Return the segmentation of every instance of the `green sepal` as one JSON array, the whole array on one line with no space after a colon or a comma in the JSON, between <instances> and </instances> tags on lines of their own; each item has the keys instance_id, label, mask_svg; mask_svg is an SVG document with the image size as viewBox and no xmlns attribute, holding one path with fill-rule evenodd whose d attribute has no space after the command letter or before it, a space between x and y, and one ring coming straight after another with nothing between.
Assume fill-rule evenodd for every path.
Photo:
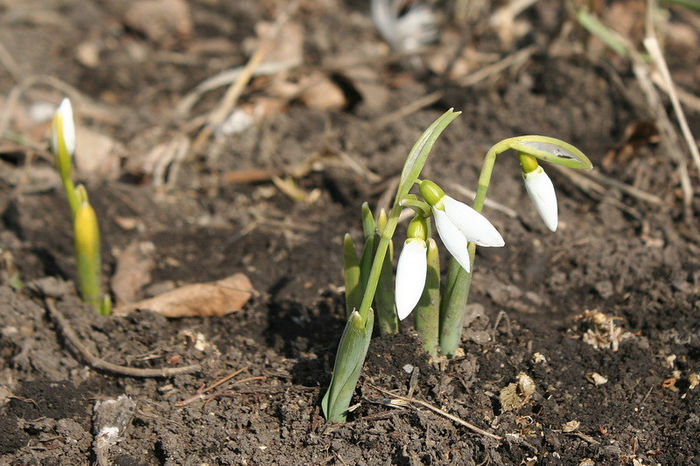
<instances>
[{"instance_id":1,"label":"green sepal","mask_svg":"<svg viewBox=\"0 0 700 466\"><path fill-rule=\"evenodd\" d=\"M427 271L425 287L422 295L414 311L415 317L415 327L423 342L423 346L427 353L434 357L438 355L438 345L440 318L440 271L439 252L436 241L432 238L428 238L427 243Z\"/></svg>"},{"instance_id":2,"label":"green sepal","mask_svg":"<svg viewBox=\"0 0 700 466\"><path fill-rule=\"evenodd\" d=\"M572 145L558 139L554 138L536 135L527 135L509 139L509 148L532 156L547 162L578 169L591 169L593 166L589 159L578 149Z\"/></svg>"},{"instance_id":3,"label":"green sepal","mask_svg":"<svg viewBox=\"0 0 700 466\"><path fill-rule=\"evenodd\" d=\"M382 233L386 227L388 219L387 214L384 208L381 208L379 213L377 217L376 228L378 234Z\"/></svg>"},{"instance_id":4,"label":"green sepal","mask_svg":"<svg viewBox=\"0 0 700 466\"><path fill-rule=\"evenodd\" d=\"M393 253L393 241L390 240L388 253L384 257L376 291L375 298L376 309L378 324L381 335L395 334L399 332L399 322L395 307L394 292Z\"/></svg>"},{"instance_id":5,"label":"green sepal","mask_svg":"<svg viewBox=\"0 0 700 466\"><path fill-rule=\"evenodd\" d=\"M362 203L362 222L363 230L365 241L372 238L376 235L376 226L374 218L371 210L367 202Z\"/></svg>"},{"instance_id":6,"label":"green sepal","mask_svg":"<svg viewBox=\"0 0 700 466\"><path fill-rule=\"evenodd\" d=\"M364 362L371 338L374 321L374 312L370 307L367 318L365 322L356 310L352 312L347 322L337 350L332 377L329 387L321 402L321 407L325 418L332 422L342 422L346 420L348 408Z\"/></svg>"},{"instance_id":7,"label":"green sepal","mask_svg":"<svg viewBox=\"0 0 700 466\"><path fill-rule=\"evenodd\" d=\"M357 256L354 242L350 234L346 234L343 243L343 264L346 304L346 318L349 317L352 311L358 309L361 303L363 292L363 288L360 283L360 264Z\"/></svg>"}]
</instances>

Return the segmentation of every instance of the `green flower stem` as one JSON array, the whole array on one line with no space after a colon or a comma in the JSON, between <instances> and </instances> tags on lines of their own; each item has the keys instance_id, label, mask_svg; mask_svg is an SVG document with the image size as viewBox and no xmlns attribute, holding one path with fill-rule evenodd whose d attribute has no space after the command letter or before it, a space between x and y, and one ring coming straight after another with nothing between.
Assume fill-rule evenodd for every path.
<instances>
[{"instance_id":1,"label":"green flower stem","mask_svg":"<svg viewBox=\"0 0 700 466\"><path fill-rule=\"evenodd\" d=\"M452 256L449 263L445 289L440 311L440 346L443 354L451 358L460 342L462 333L464 316L468 299L471 281L471 273L467 273ZM478 188L472 207L478 212L482 211L497 155L509 149L511 139L506 139L493 146L486 154L479 177ZM474 267L476 244L471 241L468 245L469 256L472 272Z\"/></svg>"},{"instance_id":2,"label":"green flower stem","mask_svg":"<svg viewBox=\"0 0 700 466\"><path fill-rule=\"evenodd\" d=\"M377 246L374 259L369 274L364 291L364 295L358 312L363 319L367 319L368 313L375 295L384 261L386 255L392 238L398 223L399 216L402 208L396 202L390 213L386 226L381 234L379 243Z\"/></svg>"},{"instance_id":3,"label":"green flower stem","mask_svg":"<svg viewBox=\"0 0 700 466\"><path fill-rule=\"evenodd\" d=\"M71 210L72 218L75 218L75 216L79 207L79 202L78 198L76 194L76 189L70 177L70 172L67 177L61 176L64 188L69 205Z\"/></svg>"},{"instance_id":4,"label":"green flower stem","mask_svg":"<svg viewBox=\"0 0 700 466\"><path fill-rule=\"evenodd\" d=\"M435 357L438 355L440 298L440 278L439 251L436 243L433 238L428 238L427 243L427 261L428 267L425 286L422 296L415 310L415 324L416 330L421 337L424 348L428 354Z\"/></svg>"}]
</instances>

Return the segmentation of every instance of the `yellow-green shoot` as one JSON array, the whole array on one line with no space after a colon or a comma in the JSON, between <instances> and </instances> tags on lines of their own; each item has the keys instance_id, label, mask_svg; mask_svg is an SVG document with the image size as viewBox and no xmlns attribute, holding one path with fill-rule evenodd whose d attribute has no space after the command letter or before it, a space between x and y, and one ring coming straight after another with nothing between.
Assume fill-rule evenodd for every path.
<instances>
[{"instance_id":1,"label":"yellow-green shoot","mask_svg":"<svg viewBox=\"0 0 700 466\"><path fill-rule=\"evenodd\" d=\"M75 130L72 106L68 99L64 98L53 116L51 127L51 145L55 158L56 166L60 176L71 212L73 223L76 261L77 265L80 291L83 301L91 305L100 314L108 316L111 312L111 301L108 295L103 295L101 289L102 281L100 239L99 228L96 214L89 201L86 189L82 184L75 188L72 178L72 162L75 150Z\"/></svg>"}]
</instances>

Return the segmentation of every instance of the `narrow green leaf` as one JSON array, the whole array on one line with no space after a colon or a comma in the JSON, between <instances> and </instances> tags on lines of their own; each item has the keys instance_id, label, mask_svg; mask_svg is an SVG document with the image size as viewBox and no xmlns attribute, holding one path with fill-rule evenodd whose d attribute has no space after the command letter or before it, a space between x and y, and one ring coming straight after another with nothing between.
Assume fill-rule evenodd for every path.
<instances>
[{"instance_id":1,"label":"narrow green leaf","mask_svg":"<svg viewBox=\"0 0 700 466\"><path fill-rule=\"evenodd\" d=\"M352 311L359 308L362 298L363 290L360 281L360 264L356 252L354 242L349 234L346 234L343 242L343 257L344 261L343 265L346 303L346 317L349 317Z\"/></svg>"},{"instance_id":2,"label":"narrow green leaf","mask_svg":"<svg viewBox=\"0 0 700 466\"><path fill-rule=\"evenodd\" d=\"M439 252L437 244L433 238L428 238L427 262L428 266L425 287L421 298L414 311L415 315L415 324L416 330L421 337L424 349L432 356L438 356L439 321L440 315L440 275Z\"/></svg>"},{"instance_id":3,"label":"narrow green leaf","mask_svg":"<svg viewBox=\"0 0 700 466\"><path fill-rule=\"evenodd\" d=\"M360 261L360 285L363 292L367 289L367 284L371 270L375 254L376 235L367 238L363 247L362 255Z\"/></svg>"},{"instance_id":4,"label":"narrow green leaf","mask_svg":"<svg viewBox=\"0 0 700 466\"><path fill-rule=\"evenodd\" d=\"M353 312L348 320L339 344L330 385L322 400L321 405L325 418L332 422L345 422L348 408L364 362L371 338L374 321L374 311L370 308L366 322L362 318L357 311Z\"/></svg>"},{"instance_id":5,"label":"narrow green leaf","mask_svg":"<svg viewBox=\"0 0 700 466\"><path fill-rule=\"evenodd\" d=\"M593 165L590 161L582 152L572 145L558 139L554 138L536 135L527 135L510 139L509 147L517 151L531 155L547 162L578 169L591 169Z\"/></svg>"},{"instance_id":6,"label":"narrow green leaf","mask_svg":"<svg viewBox=\"0 0 700 466\"><path fill-rule=\"evenodd\" d=\"M576 17L577 21L590 33L601 40L610 48L619 55L624 57L629 54L625 43L620 40L617 34L610 29L595 16L582 9L578 11Z\"/></svg>"},{"instance_id":7,"label":"narrow green leaf","mask_svg":"<svg viewBox=\"0 0 700 466\"><path fill-rule=\"evenodd\" d=\"M385 255L380 274L375 297L376 309L379 330L382 335L399 333L399 322L395 307L394 294L394 279L392 259L393 259L393 243L390 239L389 249L389 253Z\"/></svg>"}]
</instances>

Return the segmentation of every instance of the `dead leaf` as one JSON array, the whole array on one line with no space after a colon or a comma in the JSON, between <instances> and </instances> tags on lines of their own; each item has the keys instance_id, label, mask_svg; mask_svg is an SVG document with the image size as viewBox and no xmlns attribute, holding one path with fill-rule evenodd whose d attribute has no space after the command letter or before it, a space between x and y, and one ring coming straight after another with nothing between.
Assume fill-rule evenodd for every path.
<instances>
[{"instance_id":1,"label":"dead leaf","mask_svg":"<svg viewBox=\"0 0 700 466\"><path fill-rule=\"evenodd\" d=\"M342 89L330 79L322 73L316 71L301 81L300 86L303 89L298 99L308 107L326 110L332 110L345 108L346 103L346 99Z\"/></svg>"},{"instance_id":2,"label":"dead leaf","mask_svg":"<svg viewBox=\"0 0 700 466\"><path fill-rule=\"evenodd\" d=\"M201 317L212 316L222 316L241 309L253 294L254 290L247 276L240 272L229 277L215 282L187 285L151 298L129 305L117 307L113 313L117 315L125 315L138 309L147 309L170 318L197 316Z\"/></svg>"},{"instance_id":3,"label":"dead leaf","mask_svg":"<svg viewBox=\"0 0 700 466\"><path fill-rule=\"evenodd\" d=\"M78 125L76 128L76 141L75 162L80 177L92 180L99 179L107 179L112 180L117 179L120 173L120 158L125 153L124 148L119 142L105 135L92 130L86 127Z\"/></svg>"},{"instance_id":4,"label":"dead leaf","mask_svg":"<svg viewBox=\"0 0 700 466\"><path fill-rule=\"evenodd\" d=\"M180 38L186 38L191 36L194 28L190 8L185 0L145 0L143 1L133 2L124 15L124 23L131 28L144 34L148 39L165 47L169 47Z\"/></svg>"},{"instance_id":5,"label":"dead leaf","mask_svg":"<svg viewBox=\"0 0 700 466\"><path fill-rule=\"evenodd\" d=\"M151 242L142 242L134 241L120 254L117 260L116 271L111 281L111 288L115 296L117 306L124 304L133 303L137 299L139 292L151 279L150 273L155 267L155 262L152 257L155 250L155 245Z\"/></svg>"},{"instance_id":6,"label":"dead leaf","mask_svg":"<svg viewBox=\"0 0 700 466\"><path fill-rule=\"evenodd\" d=\"M535 384L531 377L523 372L519 372L516 382L514 382L501 389L499 396L501 407L504 412L513 411L518 409L528 402L535 391Z\"/></svg>"}]
</instances>

